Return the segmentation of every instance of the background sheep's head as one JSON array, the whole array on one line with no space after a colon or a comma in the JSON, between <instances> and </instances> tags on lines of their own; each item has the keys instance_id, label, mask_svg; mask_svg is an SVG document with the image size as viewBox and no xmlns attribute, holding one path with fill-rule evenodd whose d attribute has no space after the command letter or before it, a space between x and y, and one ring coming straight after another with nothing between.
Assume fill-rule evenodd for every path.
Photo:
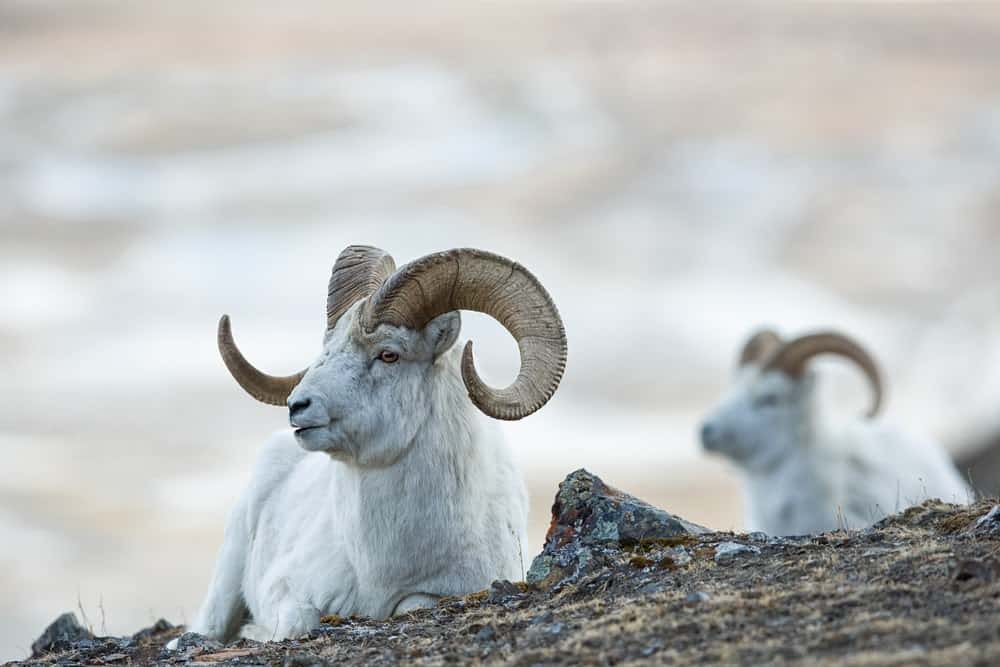
<instances>
[{"instance_id":1,"label":"background sheep's head","mask_svg":"<svg viewBox=\"0 0 1000 667\"><path fill-rule=\"evenodd\" d=\"M458 249L428 255L397 269L389 254L370 246L350 246L337 258L328 287L327 324L322 355L307 369L292 376L274 377L255 369L240 353L233 340L227 315L219 324L219 348L227 367L242 387L261 402L287 406L300 446L364 465L387 465L399 458L429 414L434 391L450 391L451 384L432 381L433 374L450 373L452 366L437 363L456 341L461 327L459 309L475 310L493 316L516 338L521 358L521 369L511 386L498 390L485 385L474 368L471 341L465 345L460 372L471 401L486 414L499 419L521 419L543 406L555 392L564 371L566 356L566 336L558 311L546 291L530 272L508 259L478 250Z\"/></svg>"},{"instance_id":2,"label":"background sheep's head","mask_svg":"<svg viewBox=\"0 0 1000 667\"><path fill-rule=\"evenodd\" d=\"M785 342L773 331L765 329L754 334L745 345L741 353L734 383L703 423L701 429L701 442L706 450L722 454L744 468L757 470L770 468L801 444L815 424L814 405L816 379L807 362L819 354L835 354L847 358L859 366L871 384L874 394L869 416L877 414L882 399L882 385L878 368L871 356L856 342L841 334L828 332L810 334Z\"/></svg>"}]
</instances>

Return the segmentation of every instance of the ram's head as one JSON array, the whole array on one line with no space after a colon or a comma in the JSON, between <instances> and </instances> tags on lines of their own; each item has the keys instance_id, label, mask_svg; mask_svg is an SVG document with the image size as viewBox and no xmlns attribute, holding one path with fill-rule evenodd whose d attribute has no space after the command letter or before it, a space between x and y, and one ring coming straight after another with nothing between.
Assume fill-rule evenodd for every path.
<instances>
[{"instance_id":1,"label":"ram's head","mask_svg":"<svg viewBox=\"0 0 1000 667\"><path fill-rule=\"evenodd\" d=\"M868 417L875 417L881 404L883 391L878 367L869 353L859 344L845 335L834 332L811 333L785 342L771 329L757 331L746 343L741 353L734 383L702 425L701 440L705 450L717 452L746 467L766 467L775 463L801 443L807 442L821 415L814 414L815 377L809 368L809 361L821 354L839 355L851 361L861 369L871 384L874 395Z\"/></svg>"},{"instance_id":2,"label":"ram's head","mask_svg":"<svg viewBox=\"0 0 1000 667\"><path fill-rule=\"evenodd\" d=\"M541 408L552 397L564 372L567 350L565 333L560 316L548 293L531 273L514 261L475 249L456 249L425 256L396 270L394 260L385 252L369 246L350 246L337 258L328 286L327 323L321 356L303 372L281 378L260 372L243 357L233 340L228 315L221 318L217 339L224 362L238 383L253 397L271 405L287 405L298 442L307 450L326 451L335 457L372 465L386 465L396 460L434 410L448 410L449 403L456 400L449 374L456 375L453 364L437 363L458 338L461 324L459 309L486 313L500 322L517 341L522 364L515 382L503 389L490 388L480 378L474 366L471 341L466 344L461 358L461 377L471 401L484 413L497 419L518 420Z\"/></svg>"}]
</instances>

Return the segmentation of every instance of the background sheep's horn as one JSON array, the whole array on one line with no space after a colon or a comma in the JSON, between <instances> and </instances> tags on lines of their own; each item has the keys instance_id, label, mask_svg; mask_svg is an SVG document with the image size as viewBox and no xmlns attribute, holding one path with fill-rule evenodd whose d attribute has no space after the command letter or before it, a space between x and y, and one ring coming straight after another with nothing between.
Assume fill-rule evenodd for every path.
<instances>
[{"instance_id":1,"label":"background sheep's horn","mask_svg":"<svg viewBox=\"0 0 1000 667\"><path fill-rule=\"evenodd\" d=\"M557 309L546 290L527 269L504 257L474 249L454 249L423 257L402 267L368 299L362 321L365 331L371 333L381 323L420 329L437 316L455 310L472 310L490 315L502 324L518 342L521 364L517 379L505 389L492 389L481 380L474 366L471 341L465 346L462 362L462 375L471 400L484 413L497 419L514 420L523 418L541 408L554 394L564 372L567 355L566 334Z\"/></svg>"},{"instance_id":2,"label":"background sheep's horn","mask_svg":"<svg viewBox=\"0 0 1000 667\"><path fill-rule=\"evenodd\" d=\"M333 268L328 285L327 312L327 329L332 330L341 316L357 301L374 293L395 271L396 267L393 258L383 250L371 246L353 245L346 248L339 256Z\"/></svg>"},{"instance_id":3,"label":"background sheep's horn","mask_svg":"<svg viewBox=\"0 0 1000 667\"><path fill-rule=\"evenodd\" d=\"M872 406L867 416L873 417L878 413L883 397L883 387L879 370L875 361L862 346L853 340L841 334L832 332L821 332L803 336L789 342L775 352L765 365L765 369L779 369L795 377L800 376L809 360L820 354L835 354L853 361L865 374L871 385L873 393Z\"/></svg>"},{"instance_id":4,"label":"background sheep's horn","mask_svg":"<svg viewBox=\"0 0 1000 667\"><path fill-rule=\"evenodd\" d=\"M218 327L218 345L220 353L226 366L239 385L248 393L259 401L276 406L284 406L288 396L305 375L305 370L290 376L273 376L263 373L247 361L238 348L232 335L229 316L223 314Z\"/></svg>"},{"instance_id":5,"label":"background sheep's horn","mask_svg":"<svg viewBox=\"0 0 1000 667\"><path fill-rule=\"evenodd\" d=\"M780 336L774 331L770 329L762 329L757 331L748 339L743 348L740 355L739 362L740 367L761 362L776 350L781 347L782 343Z\"/></svg>"}]
</instances>

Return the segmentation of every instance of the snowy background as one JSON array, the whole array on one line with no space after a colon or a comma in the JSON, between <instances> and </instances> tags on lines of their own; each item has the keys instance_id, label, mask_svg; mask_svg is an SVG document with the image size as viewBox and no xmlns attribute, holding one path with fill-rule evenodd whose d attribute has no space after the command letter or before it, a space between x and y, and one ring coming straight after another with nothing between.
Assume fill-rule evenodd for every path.
<instances>
[{"instance_id":1,"label":"snowy background","mask_svg":"<svg viewBox=\"0 0 1000 667\"><path fill-rule=\"evenodd\" d=\"M215 323L227 311L247 357L274 374L298 371L320 347L329 267L344 245L369 242L389 250L400 264L428 252L459 246L481 247L515 258L540 276L564 314L571 357L561 390L543 412L504 427L532 488L531 553L540 548L556 483L578 466L687 518L724 530L742 525L738 479L724 464L701 454L695 436L699 418L724 388L738 348L751 328L768 322L789 334L820 326L840 327L869 344L890 380L887 418L941 439L954 451L1000 422L1000 12L987 6L758 5L510 3L382 8L311 2L0 0L0 453L0 660L22 656L48 620L80 605L98 632L129 633L163 615L176 623L192 619L207 583L226 512L245 482L257 444L286 421L286 412L254 402L227 376L215 349ZM464 324L486 377L499 385L516 373L516 346L492 320L470 314ZM866 406L865 384L848 366L828 361L830 399L846 414Z\"/></svg>"}]
</instances>

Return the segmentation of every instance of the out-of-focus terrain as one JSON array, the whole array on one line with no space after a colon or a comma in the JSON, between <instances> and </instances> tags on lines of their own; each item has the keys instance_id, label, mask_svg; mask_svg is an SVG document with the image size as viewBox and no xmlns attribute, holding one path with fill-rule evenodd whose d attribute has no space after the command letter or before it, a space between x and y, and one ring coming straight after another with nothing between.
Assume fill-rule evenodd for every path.
<instances>
[{"instance_id":1,"label":"out-of-focus terrain","mask_svg":"<svg viewBox=\"0 0 1000 667\"><path fill-rule=\"evenodd\" d=\"M531 555L541 546L552 489L567 470L582 466L660 506L718 530L741 527L737 477L698 451L695 424L725 386L737 347L750 329L765 321L790 332L832 324L868 342L890 378L889 419L942 439L954 450L999 426L1000 372L1000 11L989 6L745 5L520 3L383 7L314 2L137 3L47 0L0 1L0 447L6 462L0 469L0 659L21 656L45 622L79 602L110 633L126 633L160 616L189 621L207 582L226 511L246 479L256 445L287 417L242 395L216 358L214 329L219 314L229 312L242 346L258 365L276 373L296 371L319 349L326 279L334 256L348 243L377 243L403 262L430 251L471 244L514 257L538 274L560 305L570 338L570 363L554 402L529 420L504 426L533 489ZM516 372L516 348L498 325L470 314L464 324L485 375L499 385ZM829 363L831 400L847 415L865 405L863 382L841 364Z\"/></svg>"}]
</instances>

